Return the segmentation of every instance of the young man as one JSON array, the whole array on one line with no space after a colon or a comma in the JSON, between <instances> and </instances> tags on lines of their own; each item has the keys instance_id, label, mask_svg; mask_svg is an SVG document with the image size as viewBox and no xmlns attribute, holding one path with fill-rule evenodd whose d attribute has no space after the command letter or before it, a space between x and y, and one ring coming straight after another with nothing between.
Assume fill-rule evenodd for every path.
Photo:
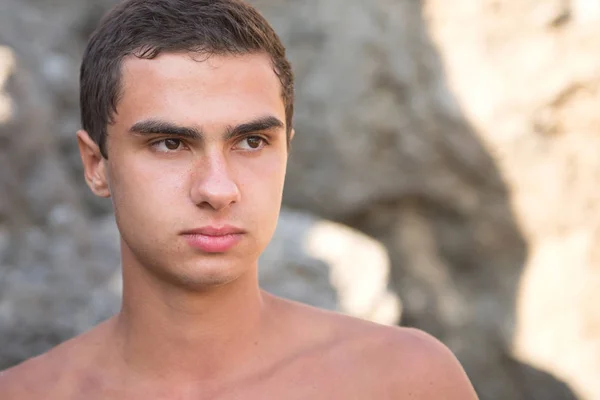
<instances>
[{"instance_id":1,"label":"young man","mask_svg":"<svg viewBox=\"0 0 600 400\"><path fill-rule=\"evenodd\" d=\"M258 259L274 232L281 203L289 143L292 138L293 78L283 47L270 26L253 8L239 0L127 0L115 8L102 22L86 49L81 70L81 104L83 128L77 135L87 183L96 196L111 197L121 238L123 277L123 305L119 314L84 334L1 374L0 396L3 400L102 399L299 399L431 399L462 400L477 399L473 389L459 363L446 347L431 337L414 329L385 327L280 299L260 291L257 278Z\"/></svg>"}]
</instances>

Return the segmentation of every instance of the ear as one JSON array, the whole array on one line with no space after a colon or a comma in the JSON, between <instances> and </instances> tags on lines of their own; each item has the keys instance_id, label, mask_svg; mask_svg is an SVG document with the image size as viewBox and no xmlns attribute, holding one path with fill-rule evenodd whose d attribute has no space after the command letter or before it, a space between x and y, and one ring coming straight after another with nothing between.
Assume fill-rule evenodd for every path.
<instances>
[{"instance_id":1,"label":"ear","mask_svg":"<svg viewBox=\"0 0 600 400\"><path fill-rule=\"evenodd\" d=\"M106 171L105 161L106 161L102 155L98 146L91 138L87 132L83 130L79 130L77 133L77 139L84 170L84 175L86 182L95 195L106 198L110 197L110 193Z\"/></svg>"},{"instance_id":2,"label":"ear","mask_svg":"<svg viewBox=\"0 0 600 400\"><path fill-rule=\"evenodd\" d=\"M293 129L290 132L288 140L287 138L288 155L290 154L291 146L292 141L295 135L295 129L291 128Z\"/></svg>"}]
</instances>

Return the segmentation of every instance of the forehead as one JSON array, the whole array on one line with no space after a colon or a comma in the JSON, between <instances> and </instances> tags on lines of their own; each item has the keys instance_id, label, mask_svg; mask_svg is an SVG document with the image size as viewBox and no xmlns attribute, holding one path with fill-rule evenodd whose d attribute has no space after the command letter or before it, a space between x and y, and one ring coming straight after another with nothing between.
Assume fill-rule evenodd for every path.
<instances>
[{"instance_id":1,"label":"forehead","mask_svg":"<svg viewBox=\"0 0 600 400\"><path fill-rule=\"evenodd\" d=\"M125 58L122 68L122 95L117 108L116 124L132 124L144 118L164 118L171 121L205 126L238 123L242 123L251 118L273 115L285 121L285 109L281 93L281 84L273 69L269 55L263 54L228 55L206 57L191 53L164 53L151 60L132 57Z\"/></svg>"}]
</instances>

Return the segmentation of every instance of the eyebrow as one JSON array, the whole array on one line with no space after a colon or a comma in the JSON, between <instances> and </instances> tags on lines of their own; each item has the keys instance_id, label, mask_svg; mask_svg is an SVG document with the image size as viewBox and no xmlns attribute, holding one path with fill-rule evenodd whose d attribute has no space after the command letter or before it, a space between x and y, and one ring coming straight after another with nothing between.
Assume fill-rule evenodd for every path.
<instances>
[{"instance_id":1,"label":"eyebrow","mask_svg":"<svg viewBox=\"0 0 600 400\"><path fill-rule=\"evenodd\" d=\"M185 137L191 139L200 139L203 137L203 133L198 129L190 127L179 126L173 123L166 121L155 119L148 119L136 123L130 127L129 132L141 135L164 134Z\"/></svg>"},{"instance_id":2,"label":"eyebrow","mask_svg":"<svg viewBox=\"0 0 600 400\"><path fill-rule=\"evenodd\" d=\"M142 135L164 134L188 138L194 140L202 140L205 135L203 131L194 127L180 126L172 122L156 119L148 119L136 123L128 130L132 133ZM251 133L265 131L277 128L284 128L284 123L274 116L266 116L234 126L227 126L224 138L226 140L230 140L236 137L245 135Z\"/></svg>"},{"instance_id":3,"label":"eyebrow","mask_svg":"<svg viewBox=\"0 0 600 400\"><path fill-rule=\"evenodd\" d=\"M243 136L250 133L256 132L260 132L269 130L274 129L280 129L284 127L284 123L277 118L272 116L266 116L244 123L238 125L234 127L228 127L225 135L225 139L228 140L239 136Z\"/></svg>"}]
</instances>

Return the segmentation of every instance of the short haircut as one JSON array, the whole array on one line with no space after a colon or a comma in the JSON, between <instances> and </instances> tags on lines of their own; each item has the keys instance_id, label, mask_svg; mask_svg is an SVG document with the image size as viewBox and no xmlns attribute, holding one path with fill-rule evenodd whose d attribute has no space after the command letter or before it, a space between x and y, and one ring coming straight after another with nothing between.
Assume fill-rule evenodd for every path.
<instances>
[{"instance_id":1,"label":"short haircut","mask_svg":"<svg viewBox=\"0 0 600 400\"><path fill-rule=\"evenodd\" d=\"M122 95L121 68L124 58L131 55L146 59L152 59L164 52L194 52L207 57L214 55L236 55L266 53L271 59L274 71L281 83L281 93L285 108L288 142L292 126L294 95L294 79L290 63L286 57L285 49L275 31L257 10L242 0L125 0L110 11L102 20L92 35L85 50L80 72L80 100L82 127L98 145L104 158L108 158L106 148L107 126L113 123L118 103Z\"/></svg>"}]
</instances>

